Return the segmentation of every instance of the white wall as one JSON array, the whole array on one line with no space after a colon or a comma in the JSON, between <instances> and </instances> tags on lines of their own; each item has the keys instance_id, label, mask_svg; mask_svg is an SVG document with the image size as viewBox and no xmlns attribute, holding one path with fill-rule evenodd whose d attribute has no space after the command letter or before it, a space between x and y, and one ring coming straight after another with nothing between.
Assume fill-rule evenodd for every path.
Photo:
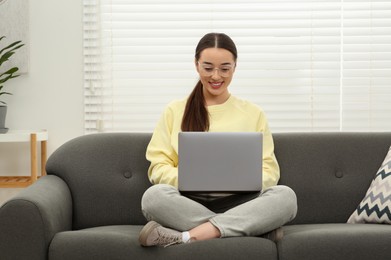
<instances>
[{"instance_id":1,"label":"white wall","mask_svg":"<svg viewBox=\"0 0 391 260\"><path fill-rule=\"evenodd\" d=\"M83 125L83 80L82 33L82 1L46 0L29 1L29 30L30 44L29 49L30 57L28 73L8 82L5 88L14 94L6 98L8 109L6 127L13 129L45 129L49 130L48 151L49 156L58 146L73 138L84 134ZM30 173L29 145L25 143L0 143L0 175L26 175Z\"/></svg>"}]
</instances>

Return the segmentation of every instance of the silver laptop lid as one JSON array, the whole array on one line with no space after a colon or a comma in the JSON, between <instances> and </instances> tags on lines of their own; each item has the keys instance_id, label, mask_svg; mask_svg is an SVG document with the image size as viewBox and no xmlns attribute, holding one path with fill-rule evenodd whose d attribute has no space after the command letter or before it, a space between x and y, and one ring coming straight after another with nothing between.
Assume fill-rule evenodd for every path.
<instances>
[{"instance_id":1,"label":"silver laptop lid","mask_svg":"<svg viewBox=\"0 0 391 260\"><path fill-rule=\"evenodd\" d=\"M179 137L178 152L179 156L178 175L178 179L179 191L184 192L242 192L261 191L262 187L262 133L256 132L180 132Z\"/></svg>"}]
</instances>

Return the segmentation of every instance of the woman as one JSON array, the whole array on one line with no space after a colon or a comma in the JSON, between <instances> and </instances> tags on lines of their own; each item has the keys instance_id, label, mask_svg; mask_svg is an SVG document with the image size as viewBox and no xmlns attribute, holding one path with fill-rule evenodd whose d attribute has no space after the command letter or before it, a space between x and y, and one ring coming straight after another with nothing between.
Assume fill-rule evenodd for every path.
<instances>
[{"instance_id":1,"label":"woman","mask_svg":"<svg viewBox=\"0 0 391 260\"><path fill-rule=\"evenodd\" d=\"M262 235L275 241L282 239L282 231L280 227L295 217L297 209L296 195L291 189L285 186L276 186L279 179L279 167L274 154L274 146L265 115L260 108L250 102L239 99L231 95L228 88L236 68L237 54L236 46L229 36L219 33L211 33L204 36L197 45L195 56L195 65L200 78L193 91L187 99L170 103L166 109L157 125L147 149L146 156L151 163L148 173L150 180L154 185L145 192L142 199L142 212L149 221L140 232L140 244L144 246L165 246L191 242L197 240L202 240L235 236L258 236ZM180 131L242 132L259 131L263 133L263 189L262 193L224 195L220 194L202 194L182 195L178 190L178 135Z\"/></svg>"}]
</instances>

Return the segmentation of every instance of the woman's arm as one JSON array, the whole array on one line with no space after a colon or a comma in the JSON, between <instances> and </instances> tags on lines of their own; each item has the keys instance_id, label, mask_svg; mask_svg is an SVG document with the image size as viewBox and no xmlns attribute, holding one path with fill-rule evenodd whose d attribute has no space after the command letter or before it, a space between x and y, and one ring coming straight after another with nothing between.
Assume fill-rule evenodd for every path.
<instances>
[{"instance_id":1,"label":"woman's arm","mask_svg":"<svg viewBox=\"0 0 391 260\"><path fill-rule=\"evenodd\" d=\"M260 131L263 132L263 190L273 186L277 185L280 177L280 169L276 158L274 152L274 144L272 135L269 128L267 119L263 112L261 115L259 123L260 127Z\"/></svg>"},{"instance_id":2,"label":"woman's arm","mask_svg":"<svg viewBox=\"0 0 391 260\"><path fill-rule=\"evenodd\" d=\"M153 135L149 144L147 148L146 155L147 160L151 162L148 172L148 176L152 184L169 184L175 187L178 187L178 156L175 150L172 145L172 138L173 124L174 120L172 110L168 107L164 112L159 121L154 131Z\"/></svg>"}]
</instances>

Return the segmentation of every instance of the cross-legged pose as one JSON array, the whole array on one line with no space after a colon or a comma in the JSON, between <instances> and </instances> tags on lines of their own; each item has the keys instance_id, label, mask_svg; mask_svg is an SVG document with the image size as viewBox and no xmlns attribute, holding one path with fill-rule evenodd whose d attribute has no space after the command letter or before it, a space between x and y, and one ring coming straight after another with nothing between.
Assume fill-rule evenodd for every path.
<instances>
[{"instance_id":1,"label":"cross-legged pose","mask_svg":"<svg viewBox=\"0 0 391 260\"><path fill-rule=\"evenodd\" d=\"M194 64L200 78L193 91L186 99L170 103L166 108L157 125L147 149L146 156L151 163L148 173L149 178L153 185L144 194L142 200L142 207L143 213L149 222L141 230L139 240L142 246L165 246L215 238L220 238L238 236L263 236L274 241L280 240L283 235L281 226L290 221L296 216L297 208L296 196L293 190L288 187L277 184L280 175L278 163L274 153L274 146L272 136L268 126L267 118L261 108L252 103L231 95L228 88L231 82L237 66L237 49L232 39L225 34L219 33L209 33L200 40L196 48ZM263 138L263 173L262 192L241 194L197 193L192 193L181 194L178 190L178 135L180 131L239 132L263 132Z\"/></svg>"}]
</instances>

